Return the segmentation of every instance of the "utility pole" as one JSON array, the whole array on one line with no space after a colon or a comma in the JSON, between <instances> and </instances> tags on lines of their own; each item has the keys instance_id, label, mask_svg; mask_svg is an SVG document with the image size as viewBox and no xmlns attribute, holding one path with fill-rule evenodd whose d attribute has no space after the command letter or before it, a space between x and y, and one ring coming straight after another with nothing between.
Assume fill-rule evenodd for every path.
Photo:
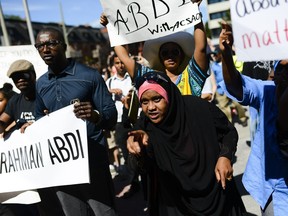
<instances>
[{"instance_id":1,"label":"utility pole","mask_svg":"<svg viewBox=\"0 0 288 216\"><path fill-rule=\"evenodd\" d=\"M65 42L67 45L66 55L67 57L71 57L70 47L69 45L68 36L65 23L64 18L62 7L61 1L59 1L59 3L61 18L62 28Z\"/></svg>"},{"instance_id":2,"label":"utility pole","mask_svg":"<svg viewBox=\"0 0 288 216\"><path fill-rule=\"evenodd\" d=\"M10 46L9 36L8 35L5 22L4 16L3 14L1 2L0 3L0 18L3 35L4 43L5 46Z\"/></svg>"},{"instance_id":3,"label":"utility pole","mask_svg":"<svg viewBox=\"0 0 288 216\"><path fill-rule=\"evenodd\" d=\"M33 32L33 30L30 18L30 14L28 8L27 1L25 0L23 0L23 3L26 17L26 21L28 29L29 37L30 37L30 41L32 45L35 44L35 38Z\"/></svg>"}]
</instances>

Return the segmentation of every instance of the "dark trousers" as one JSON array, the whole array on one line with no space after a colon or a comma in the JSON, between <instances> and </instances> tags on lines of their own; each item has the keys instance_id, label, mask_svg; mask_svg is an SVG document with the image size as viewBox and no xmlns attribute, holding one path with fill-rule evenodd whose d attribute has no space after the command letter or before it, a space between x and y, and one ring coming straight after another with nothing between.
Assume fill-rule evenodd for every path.
<instances>
[{"instance_id":1,"label":"dark trousers","mask_svg":"<svg viewBox=\"0 0 288 216\"><path fill-rule=\"evenodd\" d=\"M130 129L129 128L125 128L122 122L118 122L115 127L115 136L116 144L118 145L122 152L124 159L125 163L127 162L127 158L129 153L127 147L127 143L128 133Z\"/></svg>"},{"instance_id":2,"label":"dark trousers","mask_svg":"<svg viewBox=\"0 0 288 216\"><path fill-rule=\"evenodd\" d=\"M39 216L40 214L38 212L37 204L1 204L0 202L0 216Z\"/></svg>"},{"instance_id":3,"label":"dark trousers","mask_svg":"<svg viewBox=\"0 0 288 216\"><path fill-rule=\"evenodd\" d=\"M107 216L116 216L114 198L115 196L113 183L109 168L107 148L97 143L88 140L90 183L86 184L71 185L47 188L38 190L40 196L42 201L41 204L41 216L96 216L100 215ZM77 175L77 170L75 170L75 175Z\"/></svg>"}]
</instances>

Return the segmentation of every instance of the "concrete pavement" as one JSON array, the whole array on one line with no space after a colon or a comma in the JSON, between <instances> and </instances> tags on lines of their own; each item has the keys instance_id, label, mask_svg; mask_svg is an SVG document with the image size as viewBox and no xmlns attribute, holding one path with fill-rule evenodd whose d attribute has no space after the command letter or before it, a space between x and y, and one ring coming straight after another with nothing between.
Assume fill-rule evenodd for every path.
<instances>
[{"instance_id":1,"label":"concrete pavement","mask_svg":"<svg viewBox=\"0 0 288 216\"><path fill-rule=\"evenodd\" d=\"M250 152L250 148L246 143L247 140L250 140L249 124L249 122L247 127L243 127L237 123L235 123L235 126L237 130L239 135L239 139L236 154L236 161L233 166L234 170L234 177L239 191L247 211L250 215L260 216L261 214L260 208L258 204L255 201L247 192L243 186L242 181L242 176L245 169L246 165Z\"/></svg>"}]
</instances>

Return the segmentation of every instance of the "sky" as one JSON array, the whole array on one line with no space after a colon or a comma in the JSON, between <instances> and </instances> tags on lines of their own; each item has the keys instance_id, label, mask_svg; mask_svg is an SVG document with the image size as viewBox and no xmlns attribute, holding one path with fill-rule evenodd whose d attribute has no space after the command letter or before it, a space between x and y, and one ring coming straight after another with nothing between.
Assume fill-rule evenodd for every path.
<instances>
[{"instance_id":1,"label":"sky","mask_svg":"<svg viewBox=\"0 0 288 216\"><path fill-rule=\"evenodd\" d=\"M99 19L102 12L102 7L100 1L101 0L39 0L26 0L30 13L30 18L32 22L53 22L57 23L61 22L60 3L61 2L64 19L66 25L72 25L76 26L81 25L89 25L93 27L102 27L99 23ZM2 6L2 10L4 15L16 15L24 19L26 18L23 4L23 0L0 0ZM205 21L205 1L202 1L200 10L204 16L203 20Z\"/></svg>"},{"instance_id":2,"label":"sky","mask_svg":"<svg viewBox=\"0 0 288 216\"><path fill-rule=\"evenodd\" d=\"M76 25L74 26L83 25L89 25L93 27L100 27L99 18L102 12L102 7L99 0L44 0L26 0L30 13L30 17L31 21L40 22L53 22L57 23L61 22L60 3L61 1L64 20L66 25ZM25 13L24 9L23 0L0 0L2 9L4 15L15 15L25 19Z\"/></svg>"}]
</instances>

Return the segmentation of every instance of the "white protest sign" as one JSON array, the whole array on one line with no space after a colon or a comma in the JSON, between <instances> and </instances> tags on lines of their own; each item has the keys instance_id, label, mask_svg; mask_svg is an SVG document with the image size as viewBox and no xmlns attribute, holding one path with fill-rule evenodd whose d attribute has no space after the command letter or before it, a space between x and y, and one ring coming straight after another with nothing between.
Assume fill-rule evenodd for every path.
<instances>
[{"instance_id":1,"label":"white protest sign","mask_svg":"<svg viewBox=\"0 0 288 216\"><path fill-rule=\"evenodd\" d=\"M4 82L6 82L13 83L11 79L7 76L7 72L11 64L15 61L20 59L24 59L30 61L34 66L37 78L38 78L47 71L48 66L45 63L40 56L38 52L34 46L32 45L20 45L18 46L0 46L0 87L2 86Z\"/></svg>"},{"instance_id":2,"label":"white protest sign","mask_svg":"<svg viewBox=\"0 0 288 216\"><path fill-rule=\"evenodd\" d=\"M268 0L265 1L261 0L232 0L230 1L233 32L236 50L236 54L239 60L244 61L271 60L276 60L288 58L288 14L288 1Z\"/></svg>"},{"instance_id":3,"label":"white protest sign","mask_svg":"<svg viewBox=\"0 0 288 216\"><path fill-rule=\"evenodd\" d=\"M14 132L9 139L0 145L0 193L34 189L55 186L68 185L85 183L89 183L89 169L88 160L87 137L86 124L83 120L76 118L73 112L73 105L70 105L46 116L40 119L27 128L23 135L18 130Z\"/></svg>"},{"instance_id":4,"label":"white protest sign","mask_svg":"<svg viewBox=\"0 0 288 216\"><path fill-rule=\"evenodd\" d=\"M191 2L191 0L151 0L147 1L139 0L123 0L119 1L111 0L100 0L105 14L109 20L109 24L107 26L111 47L118 45L128 44L143 41L150 39L157 38L177 32L192 27L201 21L201 16L198 9L198 5Z\"/></svg>"}]
</instances>

